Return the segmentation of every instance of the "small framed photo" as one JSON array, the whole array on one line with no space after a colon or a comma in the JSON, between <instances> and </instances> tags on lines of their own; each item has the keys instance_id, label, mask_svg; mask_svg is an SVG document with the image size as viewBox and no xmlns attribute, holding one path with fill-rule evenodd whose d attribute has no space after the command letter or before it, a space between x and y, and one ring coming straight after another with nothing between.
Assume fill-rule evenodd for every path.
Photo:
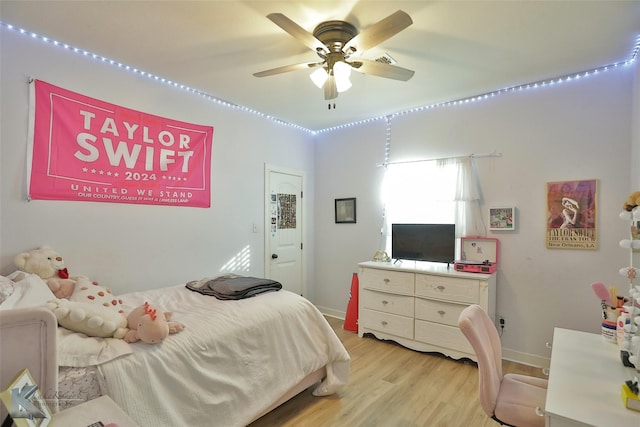
<instances>
[{"instance_id":1,"label":"small framed photo","mask_svg":"<svg viewBox=\"0 0 640 427\"><path fill-rule=\"evenodd\" d=\"M335 199L335 223L356 223L356 198L342 198L340 199Z\"/></svg>"},{"instance_id":2,"label":"small framed photo","mask_svg":"<svg viewBox=\"0 0 640 427\"><path fill-rule=\"evenodd\" d=\"M516 226L515 211L515 207L498 207L494 208L489 208L489 229L492 230L507 231L511 231L515 230Z\"/></svg>"}]
</instances>

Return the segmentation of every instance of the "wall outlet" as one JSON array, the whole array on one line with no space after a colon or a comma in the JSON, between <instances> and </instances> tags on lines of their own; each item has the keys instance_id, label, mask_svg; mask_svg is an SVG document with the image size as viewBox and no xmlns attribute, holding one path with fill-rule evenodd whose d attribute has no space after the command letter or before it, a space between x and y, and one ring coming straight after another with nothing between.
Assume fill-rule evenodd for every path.
<instances>
[{"instance_id":1,"label":"wall outlet","mask_svg":"<svg viewBox=\"0 0 640 427\"><path fill-rule=\"evenodd\" d=\"M505 328L505 322L506 324L504 317L500 316L498 316L498 322L501 330Z\"/></svg>"}]
</instances>

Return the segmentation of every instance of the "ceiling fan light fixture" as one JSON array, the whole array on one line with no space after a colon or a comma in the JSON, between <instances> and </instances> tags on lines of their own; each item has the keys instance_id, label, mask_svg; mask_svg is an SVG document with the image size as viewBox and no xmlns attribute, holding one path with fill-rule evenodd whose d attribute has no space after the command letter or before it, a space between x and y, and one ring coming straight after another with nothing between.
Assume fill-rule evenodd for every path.
<instances>
[{"instance_id":1,"label":"ceiling fan light fixture","mask_svg":"<svg viewBox=\"0 0 640 427\"><path fill-rule=\"evenodd\" d=\"M348 77L346 78L336 78L336 89L338 93L344 92L351 88L352 84L349 79Z\"/></svg>"},{"instance_id":2,"label":"ceiling fan light fixture","mask_svg":"<svg viewBox=\"0 0 640 427\"><path fill-rule=\"evenodd\" d=\"M336 84L336 88L338 92L343 92L349 89L352 85L349 78L351 74L351 66L343 61L339 61L334 64L333 69L333 74L335 78Z\"/></svg>"},{"instance_id":3,"label":"ceiling fan light fixture","mask_svg":"<svg viewBox=\"0 0 640 427\"><path fill-rule=\"evenodd\" d=\"M327 71L323 68L319 68L310 74L310 78L313 82L318 88L322 88L324 84L328 77L328 75Z\"/></svg>"}]
</instances>

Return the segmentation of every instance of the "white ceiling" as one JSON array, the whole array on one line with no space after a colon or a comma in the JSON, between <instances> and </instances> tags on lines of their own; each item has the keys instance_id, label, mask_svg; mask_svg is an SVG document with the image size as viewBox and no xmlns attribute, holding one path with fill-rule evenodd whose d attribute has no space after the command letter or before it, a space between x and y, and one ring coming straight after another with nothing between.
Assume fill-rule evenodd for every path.
<instances>
[{"instance_id":1,"label":"white ceiling","mask_svg":"<svg viewBox=\"0 0 640 427\"><path fill-rule=\"evenodd\" d=\"M0 0L0 20L202 91L223 100L244 106L306 128L316 130L407 110L412 108L469 97L516 85L557 77L627 60L631 57L640 34L640 1L376 1L372 0L308 1L102 1L22 1ZM413 18L413 25L364 54L362 58L375 59L387 52L399 66L415 70L414 78L405 82L352 73L353 87L335 100L336 108L329 110L322 91L313 85L306 70L260 78L254 77L254 72L286 65L319 60L317 55L265 17L268 13L281 12L311 33L319 22L332 19L345 20L362 30L401 8Z\"/></svg>"}]
</instances>

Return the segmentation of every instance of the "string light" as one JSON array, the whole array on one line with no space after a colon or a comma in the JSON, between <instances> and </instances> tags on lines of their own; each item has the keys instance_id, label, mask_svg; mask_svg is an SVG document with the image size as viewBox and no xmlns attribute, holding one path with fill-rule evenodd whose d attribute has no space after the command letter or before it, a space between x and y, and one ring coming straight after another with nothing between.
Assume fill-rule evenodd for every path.
<instances>
[{"instance_id":1,"label":"string light","mask_svg":"<svg viewBox=\"0 0 640 427\"><path fill-rule=\"evenodd\" d=\"M386 133L385 138L384 157L384 161L386 165L389 161L390 154L391 140L391 122L392 116L387 116L385 117L386 123Z\"/></svg>"},{"instance_id":2,"label":"string light","mask_svg":"<svg viewBox=\"0 0 640 427\"><path fill-rule=\"evenodd\" d=\"M18 28L10 24L0 21L0 26L12 31L16 31L21 34L71 51L128 71L203 97L207 100L232 109L238 110L264 118L280 125L294 128L314 135L366 124L386 119L389 126L389 115L379 116L317 130L312 130L299 125L293 124L245 106L232 103L216 97L201 90L180 84L99 55L69 45L36 33L28 31L22 28ZM629 59L584 71L569 74L558 77L512 86L481 94L454 100L416 107L394 113L393 116L417 113L436 108L443 108L485 100L504 94L519 91L532 90L544 87L573 81L599 74L616 68L633 64L637 59L640 52L640 35L638 35L633 46Z\"/></svg>"}]
</instances>

